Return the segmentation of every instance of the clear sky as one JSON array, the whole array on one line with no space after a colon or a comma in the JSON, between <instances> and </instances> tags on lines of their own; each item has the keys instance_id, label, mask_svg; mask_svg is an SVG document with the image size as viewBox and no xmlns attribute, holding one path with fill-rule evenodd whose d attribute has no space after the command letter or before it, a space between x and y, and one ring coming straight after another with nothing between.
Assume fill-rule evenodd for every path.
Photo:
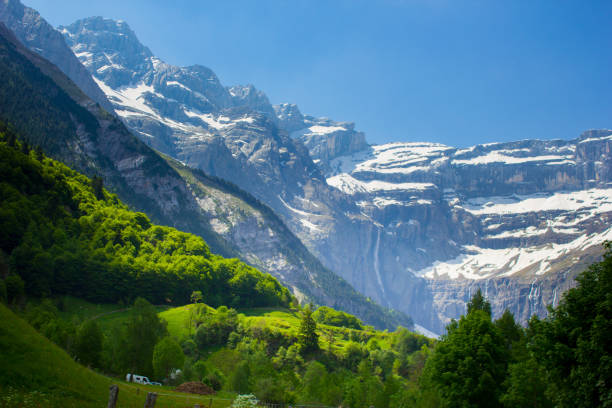
<instances>
[{"instance_id":1,"label":"clear sky","mask_svg":"<svg viewBox=\"0 0 612 408\"><path fill-rule=\"evenodd\" d=\"M225 85L252 83L267 94L272 103L288 102L297 103L303 113L356 123L372 144L393 141L434 141L456 146L530 138L573 138L589 128L612 128L612 1L546 0L463 1L449 0L147 0L23 0L25 4L36 9L53 25L66 25L80 18L96 15L125 20L154 54L169 63L177 65L203 64L214 70Z\"/></svg>"}]
</instances>

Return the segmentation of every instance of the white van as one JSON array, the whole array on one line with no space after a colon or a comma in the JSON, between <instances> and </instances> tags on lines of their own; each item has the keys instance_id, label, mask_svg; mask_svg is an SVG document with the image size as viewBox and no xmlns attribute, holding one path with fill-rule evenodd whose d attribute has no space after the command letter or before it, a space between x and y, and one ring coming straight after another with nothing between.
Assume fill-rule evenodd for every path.
<instances>
[{"instance_id":1,"label":"white van","mask_svg":"<svg viewBox=\"0 0 612 408\"><path fill-rule=\"evenodd\" d=\"M128 373L126 376L126 381L128 382L132 382L146 385L150 385L151 383L148 377L135 374Z\"/></svg>"}]
</instances>

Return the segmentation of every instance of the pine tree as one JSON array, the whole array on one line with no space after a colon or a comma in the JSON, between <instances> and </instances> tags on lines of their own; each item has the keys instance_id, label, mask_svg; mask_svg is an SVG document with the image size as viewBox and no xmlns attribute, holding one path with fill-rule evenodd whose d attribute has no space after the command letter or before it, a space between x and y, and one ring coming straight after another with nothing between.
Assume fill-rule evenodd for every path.
<instances>
[{"instance_id":1,"label":"pine tree","mask_svg":"<svg viewBox=\"0 0 612 408\"><path fill-rule=\"evenodd\" d=\"M302 312L302 317L298 334L298 343L302 354L308 354L319 350L318 335L316 331L317 325L312 316L312 310L310 305L307 305Z\"/></svg>"},{"instance_id":2,"label":"pine tree","mask_svg":"<svg viewBox=\"0 0 612 408\"><path fill-rule=\"evenodd\" d=\"M38 161L42 163L43 159L44 159L44 153L42 147L39 145L37 145L35 149L36 157Z\"/></svg>"},{"instance_id":3,"label":"pine tree","mask_svg":"<svg viewBox=\"0 0 612 408\"><path fill-rule=\"evenodd\" d=\"M101 177L96 175L97 176L92 177L91 181L91 185L95 196L98 200L104 200L103 183L103 181Z\"/></svg>"},{"instance_id":4,"label":"pine tree","mask_svg":"<svg viewBox=\"0 0 612 408\"><path fill-rule=\"evenodd\" d=\"M476 293L468 304L467 307L467 313L469 314L476 310L480 310L486 313L491 317L491 305L482 294L480 287Z\"/></svg>"},{"instance_id":5,"label":"pine tree","mask_svg":"<svg viewBox=\"0 0 612 408\"><path fill-rule=\"evenodd\" d=\"M503 390L502 384L505 379L506 371L506 351L504 345L504 340L492 322L490 317L485 311L478 309L473 309L465 316L447 326L447 334L443 336L437 344L434 352L427 360L422 380L425 390L438 394L444 407L500 407L499 399Z\"/></svg>"}]
</instances>

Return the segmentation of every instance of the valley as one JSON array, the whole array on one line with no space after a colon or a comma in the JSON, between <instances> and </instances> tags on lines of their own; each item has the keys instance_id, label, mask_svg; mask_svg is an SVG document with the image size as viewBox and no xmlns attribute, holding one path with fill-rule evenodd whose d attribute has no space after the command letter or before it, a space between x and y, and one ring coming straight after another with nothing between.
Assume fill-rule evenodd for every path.
<instances>
[{"instance_id":1,"label":"valley","mask_svg":"<svg viewBox=\"0 0 612 408\"><path fill-rule=\"evenodd\" d=\"M575 275L604 252L601 245L609 236L611 164L609 130L590 130L574 141L527 140L459 148L423 142L368 145L364 133L355 130L355 124L303 115L297 106L288 103L272 106L265 94L250 85L224 87L211 69L200 66L176 67L163 62L141 43L126 23L92 17L60 29L71 48L103 90L126 125L146 143L189 166L232 182L269 206L320 261L359 291L383 305L409 314L418 325L439 334L450 320L465 312L465 304L477 288L494 288L493 315L500 316L507 307L524 325L532 314L546 316L546 307L558 301L559 295L572 286ZM277 264L261 267L280 276ZM228 240L237 243L236 235Z\"/></svg>"},{"instance_id":2,"label":"valley","mask_svg":"<svg viewBox=\"0 0 612 408\"><path fill-rule=\"evenodd\" d=\"M442 110L448 100L434 97L448 78L437 82L421 99L390 84L383 99L367 99L382 78L345 76L355 100L350 104L354 110L360 103L373 111L356 118L362 124L386 111L403 125L399 137L366 134L355 123L302 113L296 103L273 103L264 92L251 85L225 85L211 68L196 64L183 67L167 62L139 40L127 21L93 16L55 27L20 0L0 0L0 407L114 407L113 390L120 392L117 407L293 408L612 407L612 129L591 129L559 140L556 133L524 133L514 142L496 125L487 127L486 134L472 139L465 127L457 127L456 146L420 140L419 115L433 97ZM389 101L404 105L405 98L424 104L394 117ZM413 3L380 2L367 6L379 10L416 7ZM309 30L306 43L290 50L303 54L310 42L329 35ZM433 126L454 121L455 112L439 117L437 109ZM456 108L468 117L472 90ZM239 17L231 20L240 33L253 22ZM478 121L519 129L499 118L481 118ZM190 38L179 39L175 47L189 48ZM166 8L165 2L146 9L147 14ZM351 41L351 50L367 46L363 41ZM322 59L338 62L336 49ZM365 69L358 59L349 69Z\"/></svg>"}]
</instances>

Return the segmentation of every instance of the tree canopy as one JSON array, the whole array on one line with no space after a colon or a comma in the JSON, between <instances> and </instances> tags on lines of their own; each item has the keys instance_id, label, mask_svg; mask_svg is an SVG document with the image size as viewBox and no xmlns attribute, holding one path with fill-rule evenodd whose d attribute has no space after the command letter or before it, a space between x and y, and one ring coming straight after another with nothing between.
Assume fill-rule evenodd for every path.
<instances>
[{"instance_id":1,"label":"tree canopy","mask_svg":"<svg viewBox=\"0 0 612 408\"><path fill-rule=\"evenodd\" d=\"M581 407L612 406L612 243L606 242L606 252L602 261L592 265L577 277L578 285L566 292L557 308L551 309L549 317L542 321L533 318L530 323L530 345L534 356L540 363L548 374L548 379L554 386L549 395L559 407Z\"/></svg>"},{"instance_id":2,"label":"tree canopy","mask_svg":"<svg viewBox=\"0 0 612 408\"><path fill-rule=\"evenodd\" d=\"M356 317L345 312L333 309L326 306L321 306L311 315L316 322L323 324L341 327L353 328L358 330L363 329L363 323Z\"/></svg>"}]
</instances>

